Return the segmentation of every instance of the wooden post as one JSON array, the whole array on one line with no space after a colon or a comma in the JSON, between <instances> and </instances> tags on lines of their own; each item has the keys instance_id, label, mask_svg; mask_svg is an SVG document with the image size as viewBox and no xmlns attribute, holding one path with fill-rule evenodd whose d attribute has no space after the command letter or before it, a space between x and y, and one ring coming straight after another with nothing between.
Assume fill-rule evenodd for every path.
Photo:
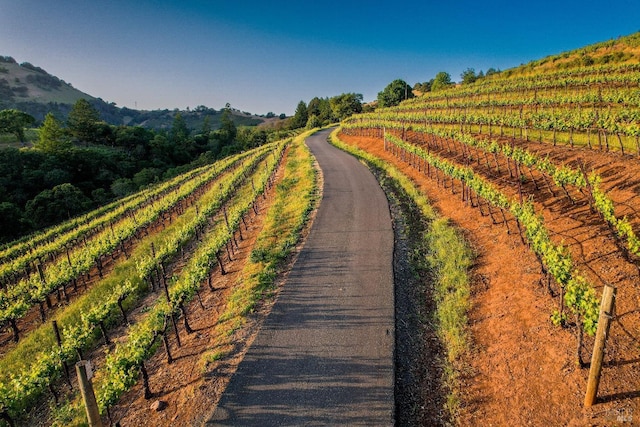
<instances>
[{"instance_id":1,"label":"wooden post","mask_svg":"<svg viewBox=\"0 0 640 427\"><path fill-rule=\"evenodd\" d=\"M37 270L39 274L40 279L43 284L46 284L46 281L44 273L42 264L38 262L37 266Z\"/></svg>"},{"instance_id":2,"label":"wooden post","mask_svg":"<svg viewBox=\"0 0 640 427\"><path fill-rule=\"evenodd\" d=\"M586 394L584 404L585 408L591 407L595 401L599 384L605 345L614 311L615 303L616 288L605 284L602 298L595 341L591 362Z\"/></svg>"},{"instance_id":3,"label":"wooden post","mask_svg":"<svg viewBox=\"0 0 640 427\"><path fill-rule=\"evenodd\" d=\"M62 347L62 341L61 336L58 325L56 320L52 320L52 325L54 332L57 344L61 349ZM66 361L65 361L61 357L61 363L63 367L65 374L66 379L69 386L72 387L71 382L70 375Z\"/></svg>"},{"instance_id":4,"label":"wooden post","mask_svg":"<svg viewBox=\"0 0 640 427\"><path fill-rule=\"evenodd\" d=\"M87 371L87 367L89 362L85 360L82 360L76 363L76 369L80 391L84 402L89 424L92 427L102 427L102 423L99 412L92 384Z\"/></svg>"}]
</instances>

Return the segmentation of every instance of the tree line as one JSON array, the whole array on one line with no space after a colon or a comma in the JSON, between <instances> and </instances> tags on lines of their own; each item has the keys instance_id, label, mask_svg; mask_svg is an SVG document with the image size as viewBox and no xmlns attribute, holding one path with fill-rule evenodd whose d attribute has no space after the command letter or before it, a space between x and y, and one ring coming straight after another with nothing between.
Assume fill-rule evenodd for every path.
<instances>
[{"instance_id":1,"label":"tree line","mask_svg":"<svg viewBox=\"0 0 640 427\"><path fill-rule=\"evenodd\" d=\"M377 107L389 107L398 105L401 101L415 97L415 93L436 92L448 88L455 84L448 72L442 71L437 73L435 77L425 82L419 82L411 86L405 81L401 79L396 79L386 86L384 90L378 93L377 102ZM475 68L468 68L459 75L461 79L460 84L464 85L471 84L479 80L500 72L500 71L490 67L485 74L482 70L476 73Z\"/></svg>"},{"instance_id":2,"label":"tree line","mask_svg":"<svg viewBox=\"0 0 640 427\"><path fill-rule=\"evenodd\" d=\"M73 106L65 121L48 112L38 131L32 148L17 148L9 147L0 149L0 215L3 225L0 229L0 242L6 242L80 214L155 183L177 175L190 169L247 149L259 146L279 137L283 130L274 128L237 127L229 105L224 109L218 129L212 129L209 118L205 117L200 129L190 129L181 113L176 113L171 128L164 130L154 130L139 126L111 125L101 120L99 112L87 101L81 98ZM0 134L12 134L20 142L25 143L25 129L33 125L35 120L31 115L14 109L0 111Z\"/></svg>"},{"instance_id":3,"label":"tree line","mask_svg":"<svg viewBox=\"0 0 640 427\"><path fill-rule=\"evenodd\" d=\"M0 214L3 219L3 226L0 230L0 242L6 242L77 215L134 192L156 182L168 179L187 170L279 138L291 131L302 128L314 128L341 121L356 113L371 111L374 107L363 103L363 95L356 93L344 93L333 97L315 97L308 102L300 101L293 116L286 118L282 113L277 121L269 126L236 126L229 103L223 111L217 129L212 129L210 116L205 114L199 129L190 128L181 112L174 112L172 126L167 129L151 129L146 127L109 124L101 118L101 112L87 100L81 98L71 108L64 121L52 112L47 113L39 128L32 148L0 148ZM413 91L438 90L452 84L449 73L441 72L431 81L411 87L402 80L395 80L378 94L378 106L391 106L414 96ZM0 134L11 134L25 146L25 130L36 122L35 117L16 109L0 110ZM491 74L490 70L485 74L468 69L461 75L464 84ZM266 118L276 118L275 114L269 113ZM209 109L198 107L206 114Z\"/></svg>"},{"instance_id":4,"label":"tree line","mask_svg":"<svg viewBox=\"0 0 640 427\"><path fill-rule=\"evenodd\" d=\"M332 97L315 97L307 103L300 101L297 106L294 115L288 121L287 125L289 129L294 129L305 128L310 129L325 126L329 124L339 122L352 115L363 111L363 98L362 94L352 93L345 93Z\"/></svg>"}]
</instances>

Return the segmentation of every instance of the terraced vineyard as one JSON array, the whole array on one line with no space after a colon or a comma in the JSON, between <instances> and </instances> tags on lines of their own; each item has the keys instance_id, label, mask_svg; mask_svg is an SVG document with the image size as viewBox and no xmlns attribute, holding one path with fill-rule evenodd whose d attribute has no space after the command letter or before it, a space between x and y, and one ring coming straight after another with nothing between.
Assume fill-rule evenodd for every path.
<instances>
[{"instance_id":1,"label":"terraced vineyard","mask_svg":"<svg viewBox=\"0 0 640 427\"><path fill-rule=\"evenodd\" d=\"M187 335L194 332L189 323L189 308L196 299L204 309L201 291L216 292L212 277L226 274L225 266L234 259L252 216L257 216L267 202L265 193L272 186L291 139L263 146L192 171L94 212L4 248L0 260L0 321L3 326L0 344L0 414L5 421L27 420L38 403L53 397L55 401L74 395L76 377L69 372L76 360L88 358L93 362L96 395L101 413L107 414L122 394L136 384L142 371L146 397L151 395L145 363L162 343L167 361L171 365L177 347L181 346L179 320ZM70 422L83 411L68 409L72 415L64 422ZM282 230L280 239L289 239L293 230ZM77 396L68 408L77 408ZM302 219L309 207L296 214ZM65 409L57 417L66 418Z\"/></svg>"},{"instance_id":2,"label":"terraced vineyard","mask_svg":"<svg viewBox=\"0 0 640 427\"><path fill-rule=\"evenodd\" d=\"M333 143L355 154L374 169L393 201L403 200L392 208L409 230L421 230L398 245L406 257L395 265L410 283L428 283L410 294L429 301L410 310L411 325L427 326L429 344L416 339L406 349L429 348L435 352L410 358L431 367L412 366L404 371L406 377L443 374L444 378L422 378L429 392L410 388L408 402L396 402L396 409L435 412L414 418L458 425L612 425L637 421L640 414L640 44L638 34L619 40L419 96L394 106L350 117L332 134ZM82 216L0 248L0 425L77 425L85 420L73 366L78 360L91 360L97 407L103 419L113 425L194 425L214 406L258 327L247 315L267 310L282 263L297 245L300 233L316 201L316 178L312 157L300 137L275 142L194 170ZM592 408L582 407L604 285L617 287L616 309L609 335L598 399ZM159 396L171 400L171 410L155 412L148 401ZM467 239L475 258L471 260L462 238ZM427 237L429 228L440 228L440 235ZM403 336L415 339L407 322ZM429 393L439 394L424 406Z\"/></svg>"},{"instance_id":3,"label":"terraced vineyard","mask_svg":"<svg viewBox=\"0 0 640 427\"><path fill-rule=\"evenodd\" d=\"M578 423L594 417L602 421L618 413L639 413L640 305L639 273L640 269L640 160L640 105L640 67L635 60L622 63L561 69L529 68L494 75L470 84L426 94L371 113L355 115L342 123L340 138L400 167L421 186L442 212L466 232L478 252L474 289L475 301L470 313L470 327L476 346L468 352L462 381L471 387L460 386L461 403L459 419L464 425L477 423L550 425ZM599 300L604 284L617 287L616 315L609 339L599 409L583 413L581 400L586 386L587 365L598 320ZM477 224L494 225L511 236L504 240ZM511 270L523 281L503 283ZM541 371L529 374L532 362ZM513 331L510 321L522 327ZM495 300L501 300L497 314ZM541 347L547 355L539 357ZM508 265L515 260L523 265Z\"/></svg>"}]
</instances>

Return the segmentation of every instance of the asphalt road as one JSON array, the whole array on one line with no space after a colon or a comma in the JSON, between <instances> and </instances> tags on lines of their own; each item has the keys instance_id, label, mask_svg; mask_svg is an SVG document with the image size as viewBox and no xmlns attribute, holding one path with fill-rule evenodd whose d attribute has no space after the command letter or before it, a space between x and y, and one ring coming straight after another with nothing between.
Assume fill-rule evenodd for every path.
<instances>
[{"instance_id":1,"label":"asphalt road","mask_svg":"<svg viewBox=\"0 0 640 427\"><path fill-rule=\"evenodd\" d=\"M386 197L369 170L351 156L329 145L326 140L330 131L321 131L308 138L306 142L316 157L324 175L324 194L309 236L278 299L251 347L232 378L215 411L206 424L223 426L346 425L391 426L394 422L394 386L393 367L394 313L392 259L393 253L393 231Z\"/></svg>"}]
</instances>

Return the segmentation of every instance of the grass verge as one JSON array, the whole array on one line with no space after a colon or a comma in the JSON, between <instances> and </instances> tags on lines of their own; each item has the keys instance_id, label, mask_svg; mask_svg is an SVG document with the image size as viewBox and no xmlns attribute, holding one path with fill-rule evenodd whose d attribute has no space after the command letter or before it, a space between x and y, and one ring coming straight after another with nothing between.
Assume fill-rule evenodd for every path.
<instances>
[{"instance_id":1,"label":"grass verge","mask_svg":"<svg viewBox=\"0 0 640 427\"><path fill-rule=\"evenodd\" d=\"M305 138L315 131L308 131L294 138L287 155L283 178L276 187L275 199L266 216L263 228L258 237L249 259L244 268L238 284L230 297L225 310L221 315L215 334L220 340L203 359L205 363L215 361L217 355L232 347L232 334L244 325L249 314L253 313L259 301L272 294L277 276L282 270L284 263L298 243L303 229L317 203L317 180L313 157L304 143Z\"/></svg>"},{"instance_id":2,"label":"grass verge","mask_svg":"<svg viewBox=\"0 0 640 427\"><path fill-rule=\"evenodd\" d=\"M446 390L445 408L451 420L455 421L459 408L461 386L458 381L463 368L462 361L463 355L468 352L470 345L467 314L470 304L469 270L473 262L473 254L461 233L449 224L448 218L438 216L426 198L409 178L392 165L365 151L342 142L338 137L339 128L331 133L330 142L337 147L354 155L371 169L375 170L379 180L391 180L393 186L400 190L413 201L420 211L427 226L422 238L424 242L422 253L413 255L411 262L417 271L426 266L432 281L432 293L435 305L434 318L436 332L445 350L446 358L443 362L443 375L442 382Z\"/></svg>"}]
</instances>

